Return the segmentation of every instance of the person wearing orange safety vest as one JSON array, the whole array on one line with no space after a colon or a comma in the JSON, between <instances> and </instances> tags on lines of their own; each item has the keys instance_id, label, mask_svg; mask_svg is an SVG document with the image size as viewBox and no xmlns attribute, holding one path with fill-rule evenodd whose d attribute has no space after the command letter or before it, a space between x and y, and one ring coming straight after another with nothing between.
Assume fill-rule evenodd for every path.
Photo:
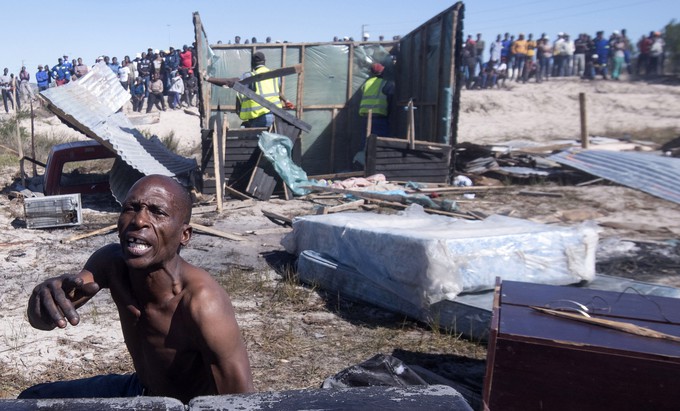
<instances>
[{"instance_id":1,"label":"person wearing orange safety vest","mask_svg":"<svg viewBox=\"0 0 680 411\"><path fill-rule=\"evenodd\" d=\"M256 127L270 127L274 121L274 116L270 110L244 95L239 94L237 101L237 111L241 120L243 120L242 126L247 128ZM249 87L259 95L279 108L283 108L280 89L280 78L272 78L252 83ZM257 52L252 55L251 64L252 71L244 74L243 78L268 72L271 70L265 66L265 55L261 52Z\"/></svg>"},{"instance_id":2,"label":"person wearing orange safety vest","mask_svg":"<svg viewBox=\"0 0 680 411\"><path fill-rule=\"evenodd\" d=\"M371 75L362 86L362 96L359 109L359 115L363 118L367 118L370 109L372 110L371 129L371 134L375 134L383 137L390 135L388 118L389 106L389 100L393 93L394 83L386 80L382 76L384 69L384 65L375 62L371 67Z\"/></svg>"}]
</instances>

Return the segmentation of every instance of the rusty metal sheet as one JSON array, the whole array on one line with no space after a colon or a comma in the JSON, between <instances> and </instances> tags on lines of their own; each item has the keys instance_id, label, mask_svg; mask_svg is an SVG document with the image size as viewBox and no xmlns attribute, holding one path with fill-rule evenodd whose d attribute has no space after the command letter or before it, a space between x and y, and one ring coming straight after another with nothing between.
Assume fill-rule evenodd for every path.
<instances>
[{"instance_id":1,"label":"rusty metal sheet","mask_svg":"<svg viewBox=\"0 0 680 411\"><path fill-rule=\"evenodd\" d=\"M675 203L680 203L680 159L662 156L650 153L630 152L620 152L593 150L585 150L573 149L550 156L549 159L625 186L636 189Z\"/></svg>"}]
</instances>

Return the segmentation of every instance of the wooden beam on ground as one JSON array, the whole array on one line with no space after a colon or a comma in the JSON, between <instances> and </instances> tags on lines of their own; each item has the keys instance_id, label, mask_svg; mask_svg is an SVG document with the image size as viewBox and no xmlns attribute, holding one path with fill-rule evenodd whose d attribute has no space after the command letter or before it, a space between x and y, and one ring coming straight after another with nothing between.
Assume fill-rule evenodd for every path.
<instances>
[{"instance_id":1,"label":"wooden beam on ground","mask_svg":"<svg viewBox=\"0 0 680 411\"><path fill-rule=\"evenodd\" d=\"M358 200L335 206L325 206L320 209L324 212L319 214L329 214L334 213L351 210L355 210L360 208L367 202L363 199Z\"/></svg>"},{"instance_id":2,"label":"wooden beam on ground","mask_svg":"<svg viewBox=\"0 0 680 411\"><path fill-rule=\"evenodd\" d=\"M65 239L61 240L60 242L65 244L82 239L103 234L107 234L112 231L116 230L118 224L113 224L87 233L81 234Z\"/></svg>"},{"instance_id":3,"label":"wooden beam on ground","mask_svg":"<svg viewBox=\"0 0 680 411\"><path fill-rule=\"evenodd\" d=\"M561 193L557 193L545 192L536 191L522 190L517 194L529 196L544 197L548 197L561 198L565 196Z\"/></svg>"},{"instance_id":4,"label":"wooden beam on ground","mask_svg":"<svg viewBox=\"0 0 680 411\"><path fill-rule=\"evenodd\" d=\"M370 192L364 192L356 190L351 190L338 188L319 186L304 186L304 188L314 191L337 193L347 194L355 196L355 197L373 200L373 199L377 200L397 202L403 202L405 197L401 195L389 194L382 194Z\"/></svg>"},{"instance_id":5,"label":"wooden beam on ground","mask_svg":"<svg viewBox=\"0 0 680 411\"><path fill-rule=\"evenodd\" d=\"M250 235L260 235L283 234L288 233L291 231L291 227L287 226L285 227L280 227L264 229L253 230L249 230L245 232L245 234Z\"/></svg>"},{"instance_id":6,"label":"wooden beam on ground","mask_svg":"<svg viewBox=\"0 0 680 411\"><path fill-rule=\"evenodd\" d=\"M424 211L430 214L444 215L447 216L465 219L470 220L477 220L481 219L476 216L469 214L464 213L450 212L428 208L424 207ZM394 208L404 209L408 207L408 205L402 203L396 202L386 201L374 199L371 199L370 202L381 206L393 207Z\"/></svg>"},{"instance_id":7,"label":"wooden beam on ground","mask_svg":"<svg viewBox=\"0 0 680 411\"><path fill-rule=\"evenodd\" d=\"M193 207L192 210L192 215L197 215L217 211L217 207L215 205L211 205L209 206L205 206Z\"/></svg>"},{"instance_id":8,"label":"wooden beam on ground","mask_svg":"<svg viewBox=\"0 0 680 411\"><path fill-rule=\"evenodd\" d=\"M591 180L576 184L575 186L580 187L587 186L589 185L598 183L605 180L602 178L596 178L592 180Z\"/></svg>"},{"instance_id":9,"label":"wooden beam on ground","mask_svg":"<svg viewBox=\"0 0 680 411\"><path fill-rule=\"evenodd\" d=\"M288 217L272 212L266 210L262 210L262 213L273 222L280 225L284 225L292 226L292 219Z\"/></svg>"},{"instance_id":10,"label":"wooden beam on ground","mask_svg":"<svg viewBox=\"0 0 680 411\"><path fill-rule=\"evenodd\" d=\"M430 193L435 192L439 193L446 192L459 192L463 193L470 192L482 192L498 190L506 190L515 189L518 187L508 186L468 186L464 187L454 186L450 186L448 187L424 188L414 190L415 192L426 193Z\"/></svg>"},{"instance_id":11,"label":"wooden beam on ground","mask_svg":"<svg viewBox=\"0 0 680 411\"><path fill-rule=\"evenodd\" d=\"M225 191L237 198L244 200L252 200L252 197L249 196L235 189L230 186L226 185L225 187Z\"/></svg>"},{"instance_id":12,"label":"wooden beam on ground","mask_svg":"<svg viewBox=\"0 0 680 411\"><path fill-rule=\"evenodd\" d=\"M207 226L193 222L189 223L193 228L196 231L217 236L235 241L244 241L244 239L239 235L227 233Z\"/></svg>"}]
</instances>

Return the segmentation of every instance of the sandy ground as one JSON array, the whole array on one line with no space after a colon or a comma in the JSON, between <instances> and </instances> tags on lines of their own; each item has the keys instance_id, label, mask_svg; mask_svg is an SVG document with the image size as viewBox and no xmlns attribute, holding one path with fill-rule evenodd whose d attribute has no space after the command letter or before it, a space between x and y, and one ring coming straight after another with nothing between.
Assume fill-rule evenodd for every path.
<instances>
[{"instance_id":1,"label":"sandy ground","mask_svg":"<svg viewBox=\"0 0 680 411\"><path fill-rule=\"evenodd\" d=\"M34 285L42 278L77 271L90 253L98 247L118 239L113 233L65 244L61 240L115 223L117 215L114 209L84 208L84 226L77 228L46 230L23 229L23 211L20 203L3 195L0 199L0 225L3 241L0 245L0 268L3 278L0 295L0 370L5 378L20 375L27 381L41 381L49 378L59 366L76 373L80 370L109 370L125 370L129 362L111 298L104 292L82 309L87 320L77 327L51 332L32 330L25 317L26 302ZM577 139L579 135L578 92L587 92L591 135L605 135L613 130L644 130L653 134L655 129L676 128L680 135L680 86L639 83L567 80L553 80L543 84L510 85L504 90L462 91L459 140L480 143L500 143L512 140L527 140L547 143L556 139ZM474 200L461 201L461 208L489 213L501 213L548 223L574 224L592 219L602 226L601 243L608 245L597 258L614 249L633 255L644 244L657 244L677 255L677 240L680 235L680 206L625 187L605 184L585 187L541 186L540 190L562 194L560 198L519 196L520 187L500 193L480 195ZM262 209L289 216L311 213L314 204L308 201L284 201L276 199L268 202L230 202L225 212L196 215L194 221L227 232L243 235L244 241L237 242L197 233L184 253L184 257L214 273L222 273L232 268L245 268L275 276L267 267L264 255L282 249L279 238L289 230L276 225L262 216ZM160 137L173 133L181 142L180 149L190 151L199 145L199 117L178 110L162 112L159 123L138 127ZM239 322L245 334L255 341L254 333L266 333L269 319L260 318L255 302L246 298L234 300ZM287 320L309 328L329 324L328 328L312 332L312 339L346 329L332 313L321 311ZM672 259L667 262L659 257L654 261L665 266L656 271L653 261L644 279L680 286L680 265ZM78 135L52 116L36 124L36 132L49 133L57 139ZM299 384L262 376L255 382L258 390L300 388ZM254 369L278 369L259 357L257 344L248 344ZM0 187L9 187L16 169L5 169L1 174ZM21 383L4 390L1 396L13 398L22 387ZM291 367L287 361L282 360L277 367Z\"/></svg>"}]
</instances>

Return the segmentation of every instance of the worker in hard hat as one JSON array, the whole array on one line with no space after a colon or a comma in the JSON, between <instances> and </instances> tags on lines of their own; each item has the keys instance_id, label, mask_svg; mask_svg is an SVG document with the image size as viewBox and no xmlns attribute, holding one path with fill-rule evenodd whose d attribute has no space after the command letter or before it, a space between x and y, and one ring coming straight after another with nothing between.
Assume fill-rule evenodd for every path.
<instances>
[{"instance_id":1,"label":"worker in hard hat","mask_svg":"<svg viewBox=\"0 0 680 411\"><path fill-rule=\"evenodd\" d=\"M370 134L374 134L385 137L390 135L390 130L388 118L390 102L391 98L394 93L394 83L383 78L384 66L379 63L372 63L370 71L370 76L361 87L362 95L359 111L359 115L363 118L367 118L370 109L372 111L371 126Z\"/></svg>"},{"instance_id":2,"label":"worker in hard hat","mask_svg":"<svg viewBox=\"0 0 680 411\"><path fill-rule=\"evenodd\" d=\"M269 109L244 95L239 94L237 100L237 111L241 120L243 120L242 126L247 128L256 127L270 127L274 122L274 116ZM282 108L283 106L281 91L280 78L273 78L259 81L250 84L249 88L262 97L277 107ZM265 65L266 60L263 53L258 51L253 54L251 60L251 71L243 75L242 79L271 71Z\"/></svg>"}]
</instances>

